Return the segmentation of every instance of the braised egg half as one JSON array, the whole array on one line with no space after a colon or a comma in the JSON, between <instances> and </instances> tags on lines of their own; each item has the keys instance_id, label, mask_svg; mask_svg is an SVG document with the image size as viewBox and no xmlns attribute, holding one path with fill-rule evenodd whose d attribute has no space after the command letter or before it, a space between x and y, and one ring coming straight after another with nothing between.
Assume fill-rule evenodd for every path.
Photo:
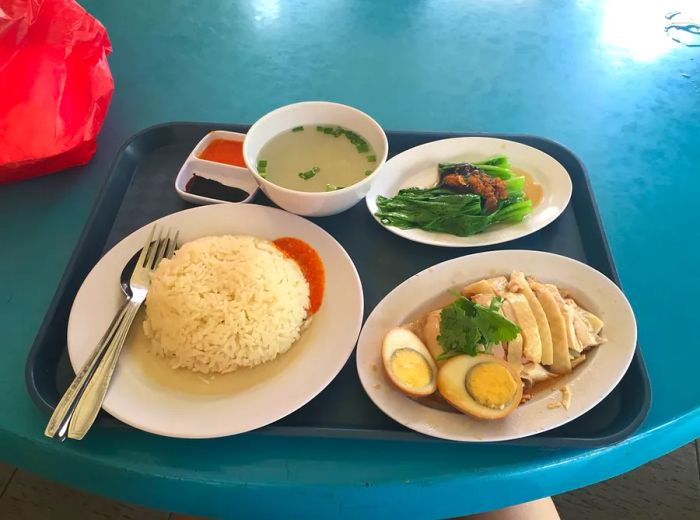
<instances>
[{"instance_id":1,"label":"braised egg half","mask_svg":"<svg viewBox=\"0 0 700 520\"><path fill-rule=\"evenodd\" d=\"M449 403L462 412L480 419L500 419L512 412L520 403L523 391L523 386L516 368L503 360L488 354L480 354L476 356L465 355L456 356L449 359L441 366L437 378L437 385L439 392Z\"/></svg>"},{"instance_id":2,"label":"braised egg half","mask_svg":"<svg viewBox=\"0 0 700 520\"><path fill-rule=\"evenodd\" d=\"M436 382L437 368L430 353L419 337L409 330L401 328L395 328L387 333L382 344L382 359L385 370L392 383L401 391L412 396L426 396L434 393L436 389Z\"/></svg>"}]
</instances>

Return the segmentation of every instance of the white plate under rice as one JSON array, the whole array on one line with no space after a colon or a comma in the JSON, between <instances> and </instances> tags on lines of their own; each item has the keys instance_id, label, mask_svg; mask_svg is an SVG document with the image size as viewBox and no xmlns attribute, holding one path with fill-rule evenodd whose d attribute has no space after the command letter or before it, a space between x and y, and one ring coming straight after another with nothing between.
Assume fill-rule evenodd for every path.
<instances>
[{"instance_id":1,"label":"white plate under rice","mask_svg":"<svg viewBox=\"0 0 700 520\"><path fill-rule=\"evenodd\" d=\"M286 256L270 241L250 236L228 235L202 238L184 244L171 259L163 260L153 275L147 301L144 328L155 354L168 359L173 368L184 368L203 373L227 373L242 367L252 367L271 360L290 349L299 337L305 324L309 302L309 287L297 263Z\"/></svg>"}]
</instances>

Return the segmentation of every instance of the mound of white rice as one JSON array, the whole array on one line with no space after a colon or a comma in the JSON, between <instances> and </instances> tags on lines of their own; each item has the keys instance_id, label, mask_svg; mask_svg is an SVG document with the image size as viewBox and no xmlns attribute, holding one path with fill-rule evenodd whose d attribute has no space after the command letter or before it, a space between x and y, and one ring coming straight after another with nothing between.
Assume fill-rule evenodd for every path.
<instances>
[{"instance_id":1,"label":"mound of white rice","mask_svg":"<svg viewBox=\"0 0 700 520\"><path fill-rule=\"evenodd\" d=\"M184 368L203 373L227 373L242 367L251 367L270 360L287 351L299 337L309 309L309 287L297 263L285 256L272 242L249 236L219 236L203 238L184 244L171 259L164 259L153 275L146 303L145 333L150 339L152 352L169 360L173 368Z\"/></svg>"}]
</instances>

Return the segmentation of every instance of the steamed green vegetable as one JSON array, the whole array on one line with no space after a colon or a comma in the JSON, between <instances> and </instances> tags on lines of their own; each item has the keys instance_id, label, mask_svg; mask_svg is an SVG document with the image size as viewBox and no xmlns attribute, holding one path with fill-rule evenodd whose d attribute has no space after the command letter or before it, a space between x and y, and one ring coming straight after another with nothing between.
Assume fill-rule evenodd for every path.
<instances>
[{"instance_id":1,"label":"steamed green vegetable","mask_svg":"<svg viewBox=\"0 0 700 520\"><path fill-rule=\"evenodd\" d=\"M531 211L532 205L531 201L521 197L502 201L499 208L493 213L483 215L480 196L471 194L458 194L439 188L409 188L400 191L395 197L389 198L378 196L377 203L379 210L376 214L382 223L404 229L418 228L430 231L449 233L458 236L469 236L480 232L495 222L520 222Z\"/></svg>"},{"instance_id":2,"label":"steamed green vegetable","mask_svg":"<svg viewBox=\"0 0 700 520\"><path fill-rule=\"evenodd\" d=\"M499 155L477 163L439 163L438 172L441 182L445 175L466 175L462 173L477 168L482 179L488 179L488 175L502 180L494 181L507 188L507 196L502 194L500 200L491 199L488 210L481 195L467 192L470 188L462 185L463 191L438 186L430 188L409 188L401 190L392 198L377 196L377 216L383 224L405 229L417 228L429 231L449 233L458 236L469 236L483 231L491 225L499 222L518 223L532 211L532 203L524 194L525 177L515 175L510 168L507 156Z\"/></svg>"}]
</instances>

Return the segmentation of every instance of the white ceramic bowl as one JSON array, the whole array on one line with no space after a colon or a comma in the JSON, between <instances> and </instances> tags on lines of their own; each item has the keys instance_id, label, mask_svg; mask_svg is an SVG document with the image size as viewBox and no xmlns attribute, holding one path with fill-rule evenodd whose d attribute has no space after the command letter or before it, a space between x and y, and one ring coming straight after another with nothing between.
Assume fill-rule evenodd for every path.
<instances>
[{"instance_id":1,"label":"white ceramic bowl","mask_svg":"<svg viewBox=\"0 0 700 520\"><path fill-rule=\"evenodd\" d=\"M381 170L387 158L388 144L384 131L376 121L366 114L352 107L332 102L311 101L288 105L277 109L267 114L257 121L249 130L244 141L243 149L244 159L248 168L253 174L264 193L281 208L299 215L315 217L333 215L349 209L366 196L374 179L381 174ZM377 166L373 174L357 183L341 190L330 192L302 192L282 187L268 181L258 174L257 167L259 152L268 141L280 133L302 125L315 125L324 124L336 125L352 130L365 138L372 146L377 157Z\"/></svg>"}]
</instances>

